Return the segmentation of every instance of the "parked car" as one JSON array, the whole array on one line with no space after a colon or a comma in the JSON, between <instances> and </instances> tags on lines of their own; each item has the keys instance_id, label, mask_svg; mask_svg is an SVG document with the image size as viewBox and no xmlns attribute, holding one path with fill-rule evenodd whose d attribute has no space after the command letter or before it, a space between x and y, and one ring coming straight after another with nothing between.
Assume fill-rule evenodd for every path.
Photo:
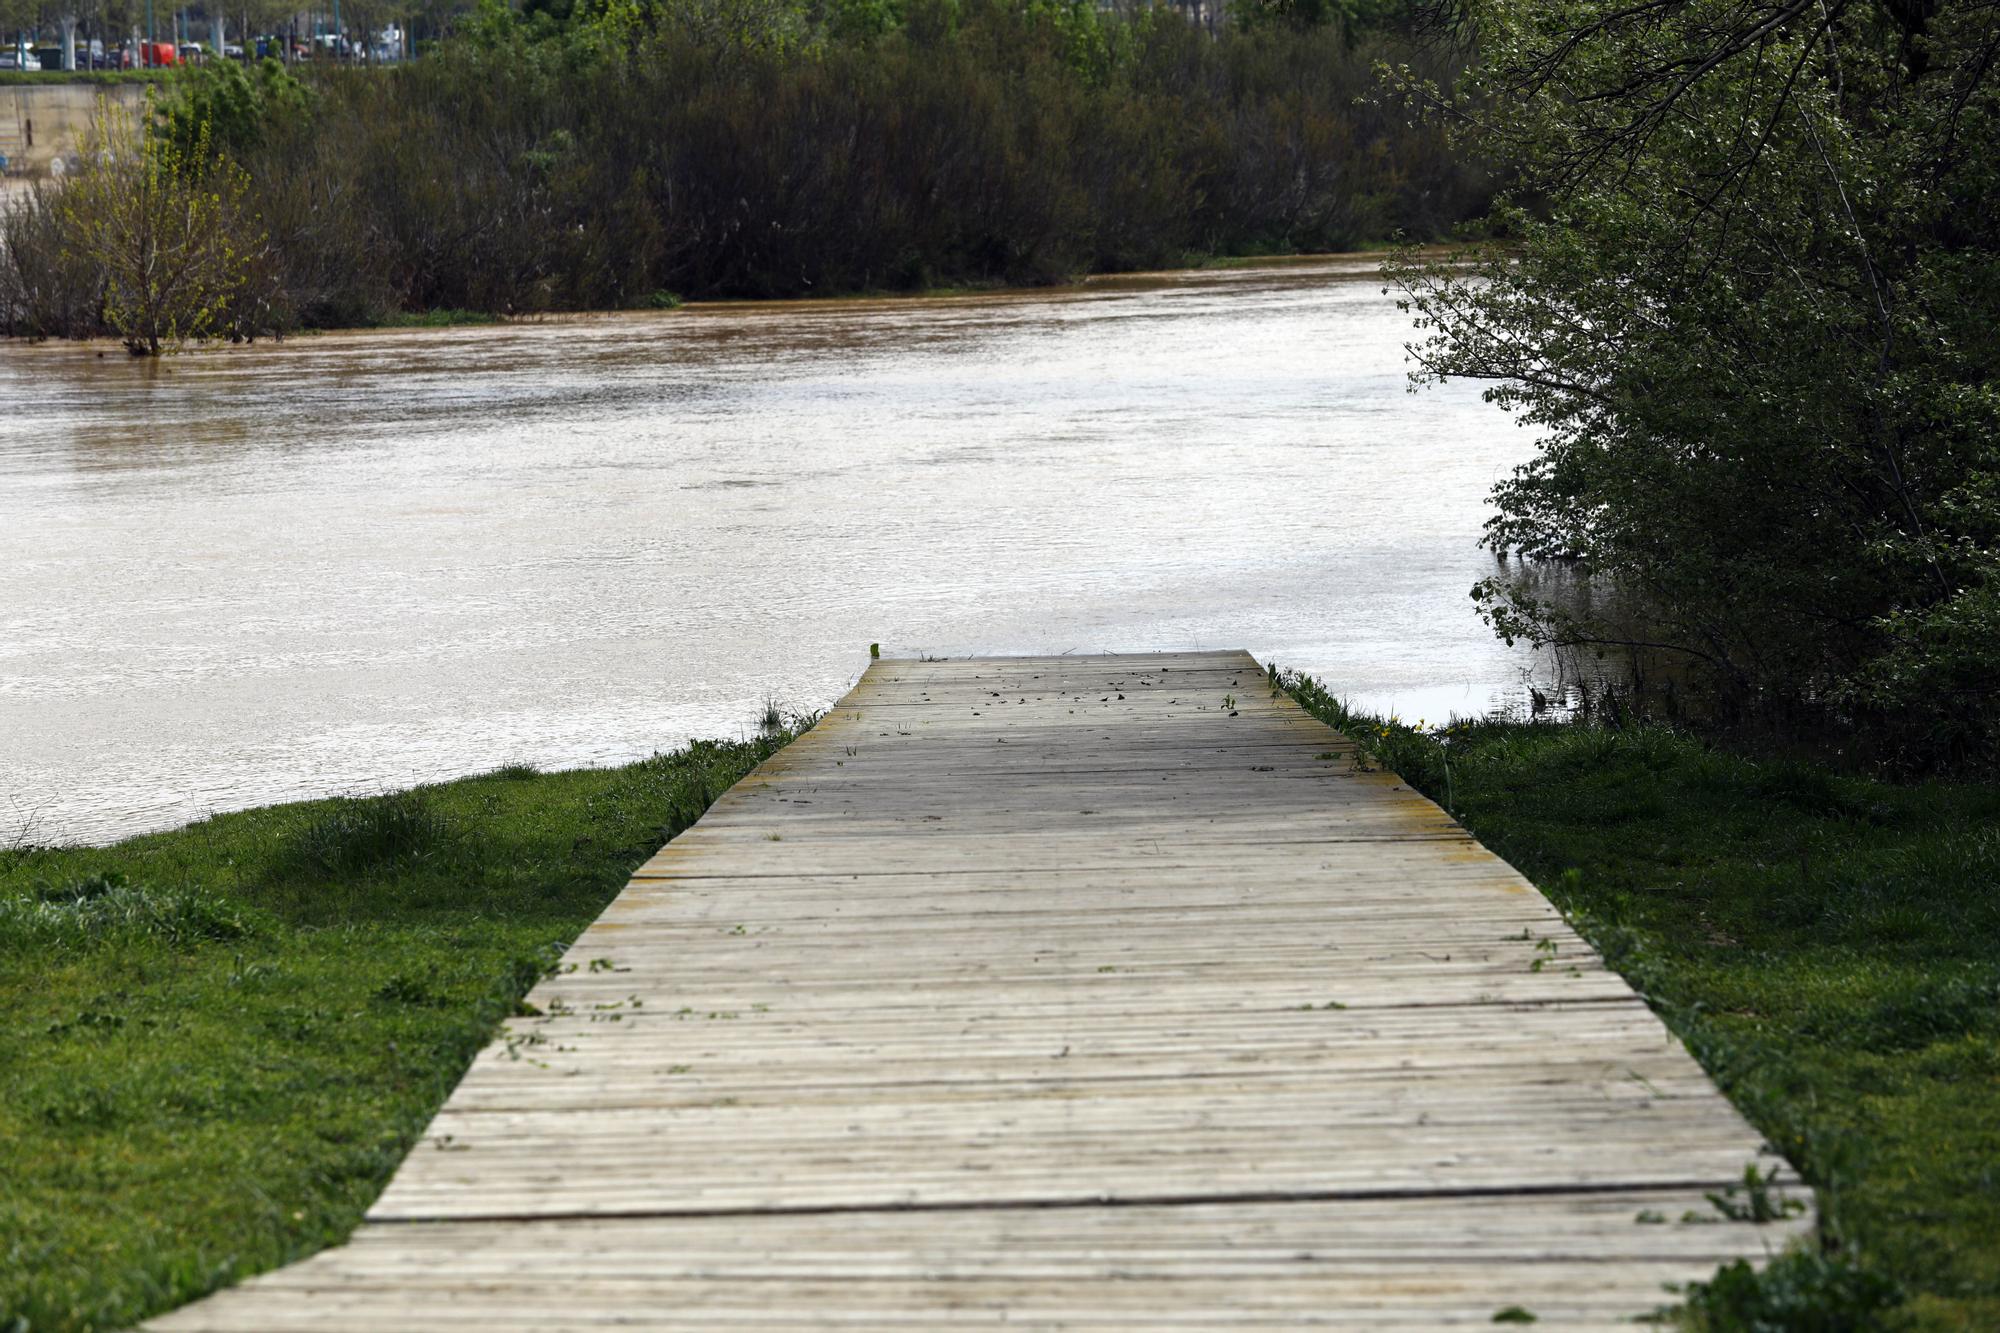
<instances>
[{"instance_id":1,"label":"parked car","mask_svg":"<svg viewBox=\"0 0 2000 1333\"><path fill-rule=\"evenodd\" d=\"M17 48L0 50L0 70L16 70L28 72L35 72L42 70L42 64L38 57L31 51L24 52Z\"/></svg>"}]
</instances>

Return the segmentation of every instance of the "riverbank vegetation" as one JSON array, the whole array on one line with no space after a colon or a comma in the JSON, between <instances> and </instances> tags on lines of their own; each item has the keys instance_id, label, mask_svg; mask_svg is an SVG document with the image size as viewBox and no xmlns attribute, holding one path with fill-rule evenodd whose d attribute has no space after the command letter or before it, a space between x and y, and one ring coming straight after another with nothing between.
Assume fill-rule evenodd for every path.
<instances>
[{"instance_id":1,"label":"riverbank vegetation","mask_svg":"<svg viewBox=\"0 0 2000 1333\"><path fill-rule=\"evenodd\" d=\"M1476 26L1482 58L1456 87L1428 90L1459 148L1506 162L1514 175L1495 212L1514 240L1509 248L1399 266L1424 332L1417 353L1429 375L1494 380L1491 396L1543 433L1538 457L1498 487L1487 540L1503 553L1570 563L1609 594L1591 603L1541 597L1504 574L1478 591L1501 633L1549 645L1636 647L1700 690L1712 718L1759 717L1781 732L1834 735L1875 763L1915 772L2000 763L2000 153L2000 23L1989 0L1664 0L1439 0L1432 20Z\"/></svg>"},{"instance_id":2,"label":"riverbank vegetation","mask_svg":"<svg viewBox=\"0 0 2000 1333\"><path fill-rule=\"evenodd\" d=\"M1428 729L1351 712L1315 680L1273 676L1310 711L1365 744L1374 762L1411 782L1532 879L1665 1019L1746 1115L1816 1188L1821 1209L1818 1247L1780 1259L1762 1277L1734 1267L1691 1295L1690 1324L1733 1333L1790 1330L1962 1330L2000 1327L2000 897L2000 786L1990 782L1893 783L1795 763L1752 761L1662 726L1484 720Z\"/></svg>"},{"instance_id":3,"label":"riverbank vegetation","mask_svg":"<svg viewBox=\"0 0 2000 1333\"><path fill-rule=\"evenodd\" d=\"M542 774L524 767L386 796L299 803L227 815L106 848L0 850L0 1207L0 1331L117 1328L344 1238L497 1024L656 847L692 823L718 795L793 734L781 725L748 742L702 743L621 768Z\"/></svg>"},{"instance_id":4,"label":"riverbank vegetation","mask_svg":"<svg viewBox=\"0 0 2000 1333\"><path fill-rule=\"evenodd\" d=\"M243 280L221 332L244 337L314 326L374 324L393 314L445 307L500 313L660 306L680 297L780 297L982 283L1039 284L1094 271L1164 267L1219 254L1339 249L1396 235L1433 239L1485 206L1485 171L1446 150L1443 131L1416 122L1376 76L1380 61L1411 61L1444 78L1452 57L1422 49L1390 20L1295 22L1287 9L1212 34L1168 8L1116 13L1080 0L648 0L634 4L487 5L432 56L399 69L321 69L302 82L278 65L221 64L185 71L159 105L153 137L189 153L206 127L214 151L188 171L241 170L249 179L236 244ZM101 266L81 261L56 189L25 199L5 216L0 302L8 332L33 336L132 335L102 299L109 281ZM124 157L99 169L136 171Z\"/></svg>"},{"instance_id":5,"label":"riverbank vegetation","mask_svg":"<svg viewBox=\"0 0 2000 1333\"><path fill-rule=\"evenodd\" d=\"M170 73L167 69L94 70L63 71L59 70L26 71L0 68L0 86L17 86L63 84L82 84L104 86L124 84L157 84L167 82Z\"/></svg>"}]
</instances>

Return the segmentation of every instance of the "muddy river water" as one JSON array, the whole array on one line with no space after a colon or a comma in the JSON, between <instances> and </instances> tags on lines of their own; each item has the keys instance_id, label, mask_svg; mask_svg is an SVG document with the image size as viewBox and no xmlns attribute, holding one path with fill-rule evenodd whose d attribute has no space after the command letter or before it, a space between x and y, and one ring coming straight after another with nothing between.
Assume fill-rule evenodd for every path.
<instances>
[{"instance_id":1,"label":"muddy river water","mask_svg":"<svg viewBox=\"0 0 2000 1333\"><path fill-rule=\"evenodd\" d=\"M842 694L878 641L888 655L1236 648L1316 673L1360 702L1436 719L1514 700L1531 663L1492 638L1466 594L1494 565L1476 546L1490 485L1529 453L1531 440L1468 384L1408 392L1402 316L1365 259L1094 282L1076 289L971 298L725 306L457 330L315 336L142 363L76 345L0 345L0 841L97 841L268 801L404 785L522 761L558 767L628 760L695 735L740 734L766 701L816 709Z\"/></svg>"}]
</instances>

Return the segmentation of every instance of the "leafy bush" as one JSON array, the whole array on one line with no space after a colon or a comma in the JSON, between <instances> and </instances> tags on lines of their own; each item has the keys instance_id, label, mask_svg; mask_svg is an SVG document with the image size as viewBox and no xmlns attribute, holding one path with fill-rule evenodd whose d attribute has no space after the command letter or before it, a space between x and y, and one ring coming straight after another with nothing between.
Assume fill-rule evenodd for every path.
<instances>
[{"instance_id":1,"label":"leafy bush","mask_svg":"<svg viewBox=\"0 0 2000 1333\"><path fill-rule=\"evenodd\" d=\"M171 132L108 101L101 101L78 167L57 191L34 197L26 208L51 215L35 225L55 227L60 237L58 273L85 272L94 280L102 322L135 354L151 355L228 329L232 303L249 281L252 255L262 247L263 235L244 204L250 181L241 166L213 151L206 122Z\"/></svg>"},{"instance_id":2,"label":"leafy bush","mask_svg":"<svg viewBox=\"0 0 2000 1333\"><path fill-rule=\"evenodd\" d=\"M309 113L309 90L278 61L268 57L251 66L232 60L177 67L157 110L163 129L185 155L198 155L204 133L215 148L237 155L256 148L275 135L304 121Z\"/></svg>"},{"instance_id":3,"label":"leafy bush","mask_svg":"<svg viewBox=\"0 0 2000 1333\"><path fill-rule=\"evenodd\" d=\"M1408 261L1401 270L1427 338L1418 351L1426 373L1497 380L1489 395L1543 432L1539 456L1498 487L1488 541L1500 550L1575 561L1617 587L1625 607L1560 605L1500 576L1478 590L1501 633L1553 644L1634 643L1687 661L1728 706L1868 724L1903 762L1990 761L2000 750L2000 256L2000 180L1991 146L2000 127L2000 71L1990 10L1976 0L1905 6L1889 0L1676 0L1630 8L1610 0L1443 0L1439 18L1475 20L1485 47L1448 119L1521 174L1494 219L1516 237L1468 270Z\"/></svg>"}]
</instances>

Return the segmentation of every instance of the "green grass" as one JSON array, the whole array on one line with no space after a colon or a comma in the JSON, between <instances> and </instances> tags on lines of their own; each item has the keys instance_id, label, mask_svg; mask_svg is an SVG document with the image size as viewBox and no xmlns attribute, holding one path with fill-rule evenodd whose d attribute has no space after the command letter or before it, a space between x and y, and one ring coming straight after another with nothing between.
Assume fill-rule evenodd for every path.
<instances>
[{"instance_id":1,"label":"green grass","mask_svg":"<svg viewBox=\"0 0 2000 1333\"><path fill-rule=\"evenodd\" d=\"M74 71L47 69L40 71L0 70L0 86L30 84L76 84L103 85L164 82L173 77L174 69L167 67L153 69Z\"/></svg>"},{"instance_id":2,"label":"green grass","mask_svg":"<svg viewBox=\"0 0 2000 1333\"><path fill-rule=\"evenodd\" d=\"M317 801L232 814L106 848L0 850L0 1331L118 1327L344 1238L499 1020L653 849L695 820L716 796L795 733L782 727L745 743L704 743L622 768L541 775L525 767L377 798Z\"/></svg>"},{"instance_id":3,"label":"green grass","mask_svg":"<svg viewBox=\"0 0 2000 1333\"><path fill-rule=\"evenodd\" d=\"M419 312L393 312L384 316L374 328L396 328L431 329L499 324L505 321L505 317L498 313L458 308L437 308Z\"/></svg>"},{"instance_id":4,"label":"green grass","mask_svg":"<svg viewBox=\"0 0 2000 1333\"><path fill-rule=\"evenodd\" d=\"M1280 682L1311 711L1373 749L1375 760L1447 806L1477 837L1532 878L1655 1007L1759 1129L1817 1188L1825 1217L1818 1249L1785 1258L1763 1277L1726 1270L1693 1300L1688 1322L1715 1330L2000 1329L2000 784L1935 782L1901 785L1723 753L1674 730L1486 721L1428 730L1352 714L1315 682L1287 676Z\"/></svg>"}]
</instances>

